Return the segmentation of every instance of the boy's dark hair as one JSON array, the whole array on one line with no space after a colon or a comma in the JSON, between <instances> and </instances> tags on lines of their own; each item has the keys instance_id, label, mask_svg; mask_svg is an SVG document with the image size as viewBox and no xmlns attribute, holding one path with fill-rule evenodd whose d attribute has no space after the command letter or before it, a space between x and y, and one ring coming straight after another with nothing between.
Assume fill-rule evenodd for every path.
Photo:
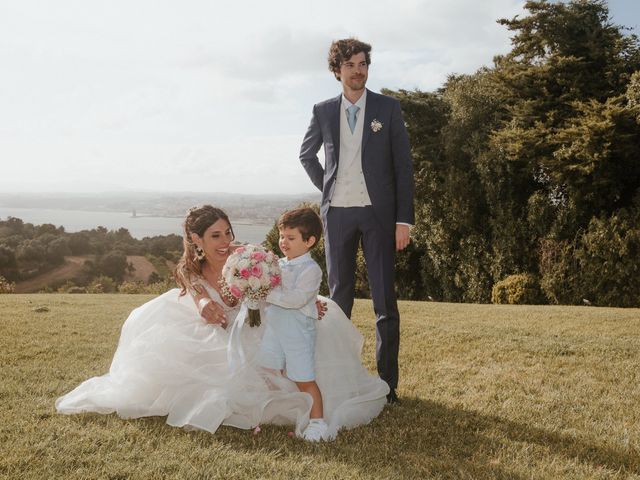
<instances>
[{"instance_id":1,"label":"boy's dark hair","mask_svg":"<svg viewBox=\"0 0 640 480\"><path fill-rule=\"evenodd\" d=\"M367 66L371 63L370 53L371 51L371 45L360 41L355 38L349 38L345 39L337 40L331 44L328 57L329 70L334 73L337 80L340 81L340 77L339 74L342 63L348 60L354 55L362 52L364 53Z\"/></svg>"},{"instance_id":2,"label":"boy's dark hair","mask_svg":"<svg viewBox=\"0 0 640 480\"><path fill-rule=\"evenodd\" d=\"M321 219L318 215L312 208L303 207L288 211L282 214L278 220L277 225L278 229L287 228L297 228L300 230L303 240L306 241L312 236L316 239L315 247L321 238L323 228Z\"/></svg>"}]
</instances>

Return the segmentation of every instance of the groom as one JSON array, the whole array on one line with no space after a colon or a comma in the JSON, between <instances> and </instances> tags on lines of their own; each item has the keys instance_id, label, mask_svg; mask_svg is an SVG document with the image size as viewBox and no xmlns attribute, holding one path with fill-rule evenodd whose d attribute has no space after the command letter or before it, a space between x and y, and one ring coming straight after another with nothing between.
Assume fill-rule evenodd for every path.
<instances>
[{"instance_id":1,"label":"groom","mask_svg":"<svg viewBox=\"0 0 640 480\"><path fill-rule=\"evenodd\" d=\"M376 317L376 356L379 375L390 387L388 403L397 403L399 332L399 316L394 288L395 252L404 249L409 243L409 227L414 222L413 199L413 171L408 138L398 100L366 90L371 46L356 39L350 38L333 42L329 54L329 68L342 86L342 95L314 105L310 126L301 145L300 160L312 181L322 192L321 214L325 232L325 248L331 297L350 318L354 299L357 245L362 244ZM317 154L323 144L325 157L324 167L320 164Z\"/></svg>"}]
</instances>

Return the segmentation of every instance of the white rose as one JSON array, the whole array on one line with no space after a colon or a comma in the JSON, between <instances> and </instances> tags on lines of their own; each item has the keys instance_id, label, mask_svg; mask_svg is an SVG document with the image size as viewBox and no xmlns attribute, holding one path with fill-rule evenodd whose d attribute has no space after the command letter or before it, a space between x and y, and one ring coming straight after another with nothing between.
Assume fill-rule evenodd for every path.
<instances>
[{"instance_id":1,"label":"white rose","mask_svg":"<svg viewBox=\"0 0 640 480\"><path fill-rule=\"evenodd\" d=\"M249 287L253 290L256 290L260 288L261 284L260 279L252 276L248 279L248 283Z\"/></svg>"}]
</instances>

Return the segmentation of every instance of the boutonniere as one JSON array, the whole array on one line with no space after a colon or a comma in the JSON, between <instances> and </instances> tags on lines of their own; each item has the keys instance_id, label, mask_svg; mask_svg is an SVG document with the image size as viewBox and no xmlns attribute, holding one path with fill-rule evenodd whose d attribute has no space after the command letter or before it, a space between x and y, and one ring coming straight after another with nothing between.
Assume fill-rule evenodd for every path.
<instances>
[{"instance_id":1,"label":"boutonniere","mask_svg":"<svg viewBox=\"0 0 640 480\"><path fill-rule=\"evenodd\" d=\"M379 131L382 129L383 125L379 120L375 119L371 122L371 128L374 133Z\"/></svg>"}]
</instances>

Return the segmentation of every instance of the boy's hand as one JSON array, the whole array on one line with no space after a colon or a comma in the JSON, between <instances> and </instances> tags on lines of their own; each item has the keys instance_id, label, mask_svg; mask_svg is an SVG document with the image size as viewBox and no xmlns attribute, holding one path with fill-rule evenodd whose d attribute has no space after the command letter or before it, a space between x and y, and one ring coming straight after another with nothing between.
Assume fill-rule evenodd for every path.
<instances>
[{"instance_id":1,"label":"boy's hand","mask_svg":"<svg viewBox=\"0 0 640 480\"><path fill-rule=\"evenodd\" d=\"M321 320L327 310L327 303L318 299L316 301L316 305L318 313L318 320Z\"/></svg>"}]
</instances>

